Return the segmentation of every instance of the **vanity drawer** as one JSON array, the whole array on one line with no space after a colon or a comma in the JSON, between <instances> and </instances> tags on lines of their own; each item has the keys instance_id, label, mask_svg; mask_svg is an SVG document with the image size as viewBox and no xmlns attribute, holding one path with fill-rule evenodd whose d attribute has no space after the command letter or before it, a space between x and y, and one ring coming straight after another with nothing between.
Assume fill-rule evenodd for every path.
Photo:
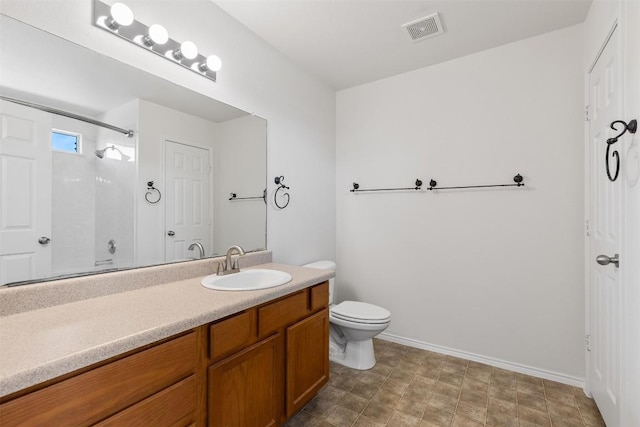
<instances>
[{"instance_id":1,"label":"vanity drawer","mask_svg":"<svg viewBox=\"0 0 640 427\"><path fill-rule=\"evenodd\" d=\"M218 360L253 343L257 340L257 333L256 308L250 309L213 324L209 327L210 345L210 358L213 360Z\"/></svg>"},{"instance_id":2,"label":"vanity drawer","mask_svg":"<svg viewBox=\"0 0 640 427\"><path fill-rule=\"evenodd\" d=\"M0 405L3 426L31 425L89 425L104 419L172 385L194 373L197 355L196 334L193 332L93 369L17 398Z\"/></svg>"},{"instance_id":3,"label":"vanity drawer","mask_svg":"<svg viewBox=\"0 0 640 427\"><path fill-rule=\"evenodd\" d=\"M308 313L308 294L306 289L274 302L258 308L258 328L259 336L263 337L283 327L285 327L305 317Z\"/></svg>"},{"instance_id":4,"label":"vanity drawer","mask_svg":"<svg viewBox=\"0 0 640 427\"><path fill-rule=\"evenodd\" d=\"M328 307L329 301L329 285L327 281L326 281L321 284L314 286L310 289L310 307L312 311L317 311L323 308Z\"/></svg>"},{"instance_id":5,"label":"vanity drawer","mask_svg":"<svg viewBox=\"0 0 640 427\"><path fill-rule=\"evenodd\" d=\"M144 425L151 425L156 427L186 425L194 422L196 407L196 381L195 376L191 376L186 379L105 420L95 426L105 427Z\"/></svg>"}]
</instances>

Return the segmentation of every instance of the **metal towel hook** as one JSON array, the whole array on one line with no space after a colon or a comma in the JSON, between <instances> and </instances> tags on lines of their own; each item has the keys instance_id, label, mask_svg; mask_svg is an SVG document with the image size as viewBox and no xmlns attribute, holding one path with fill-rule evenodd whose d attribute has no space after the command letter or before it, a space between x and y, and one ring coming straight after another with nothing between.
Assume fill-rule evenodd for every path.
<instances>
[{"instance_id":1,"label":"metal towel hook","mask_svg":"<svg viewBox=\"0 0 640 427\"><path fill-rule=\"evenodd\" d=\"M278 203L278 195L279 191L285 189L287 190L291 188L283 184L284 176L276 176L274 180L275 184L280 186L276 190L274 194L274 203L279 209L283 209L287 207L290 201L290 197L289 193L285 192L281 196L286 199L286 201L283 206Z\"/></svg>"}]
</instances>

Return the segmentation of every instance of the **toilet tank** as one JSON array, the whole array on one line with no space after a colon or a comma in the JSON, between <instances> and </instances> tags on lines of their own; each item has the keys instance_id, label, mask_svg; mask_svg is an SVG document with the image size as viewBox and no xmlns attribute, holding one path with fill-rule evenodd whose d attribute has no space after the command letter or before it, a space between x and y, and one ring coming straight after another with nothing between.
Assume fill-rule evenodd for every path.
<instances>
[{"instance_id":1,"label":"toilet tank","mask_svg":"<svg viewBox=\"0 0 640 427\"><path fill-rule=\"evenodd\" d=\"M331 271L335 272L336 268L336 264L334 261L326 260L317 261L303 265L303 267L319 269L331 270ZM333 304L334 290L335 283L335 279L331 278L329 281L329 304Z\"/></svg>"}]
</instances>

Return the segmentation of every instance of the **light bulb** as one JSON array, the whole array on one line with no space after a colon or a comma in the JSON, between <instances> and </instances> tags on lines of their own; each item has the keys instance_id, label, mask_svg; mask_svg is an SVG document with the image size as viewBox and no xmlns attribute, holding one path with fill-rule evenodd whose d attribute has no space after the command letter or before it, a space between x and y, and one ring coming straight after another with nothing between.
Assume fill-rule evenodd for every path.
<instances>
[{"instance_id":1,"label":"light bulb","mask_svg":"<svg viewBox=\"0 0 640 427\"><path fill-rule=\"evenodd\" d=\"M168 33L166 29L162 26L158 24L154 24L149 27L147 36L143 37L142 41L146 46L150 47L155 44L164 45L168 40Z\"/></svg>"},{"instance_id":2,"label":"light bulb","mask_svg":"<svg viewBox=\"0 0 640 427\"><path fill-rule=\"evenodd\" d=\"M116 30L122 26L127 26L132 24L134 20L134 16L133 13L129 7L122 3L116 3L111 6L110 11L110 16L105 22L106 25L113 30Z\"/></svg>"},{"instance_id":3,"label":"light bulb","mask_svg":"<svg viewBox=\"0 0 640 427\"><path fill-rule=\"evenodd\" d=\"M197 57L198 53L198 49L194 43L189 41L186 41L181 44L180 49L184 58L191 60Z\"/></svg>"},{"instance_id":4,"label":"light bulb","mask_svg":"<svg viewBox=\"0 0 640 427\"><path fill-rule=\"evenodd\" d=\"M216 72L220 70L222 66L222 64L221 60L218 56L214 55L211 55L207 57L205 62L200 64L198 68L199 68L201 72L205 72L209 70Z\"/></svg>"},{"instance_id":5,"label":"light bulb","mask_svg":"<svg viewBox=\"0 0 640 427\"><path fill-rule=\"evenodd\" d=\"M198 53L197 47L192 41L186 41L181 44L179 49L173 51L173 56L176 60L180 61L184 58L191 60L197 57Z\"/></svg>"}]
</instances>

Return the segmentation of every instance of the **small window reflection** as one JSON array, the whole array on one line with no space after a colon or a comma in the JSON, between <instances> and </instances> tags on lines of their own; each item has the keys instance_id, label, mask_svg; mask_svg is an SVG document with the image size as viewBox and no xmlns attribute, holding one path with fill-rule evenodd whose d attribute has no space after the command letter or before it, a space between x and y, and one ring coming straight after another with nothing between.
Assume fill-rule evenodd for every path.
<instances>
[{"instance_id":1,"label":"small window reflection","mask_svg":"<svg viewBox=\"0 0 640 427\"><path fill-rule=\"evenodd\" d=\"M52 135L51 146L53 150L70 153L80 153L80 135L56 130L57 131L52 131Z\"/></svg>"}]
</instances>

